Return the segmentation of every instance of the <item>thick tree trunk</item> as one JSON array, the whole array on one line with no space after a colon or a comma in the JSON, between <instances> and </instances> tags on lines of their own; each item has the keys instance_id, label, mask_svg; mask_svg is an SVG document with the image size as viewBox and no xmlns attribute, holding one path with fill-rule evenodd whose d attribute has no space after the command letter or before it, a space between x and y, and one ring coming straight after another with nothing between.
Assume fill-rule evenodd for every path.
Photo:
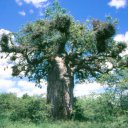
<instances>
[{"instance_id":1,"label":"thick tree trunk","mask_svg":"<svg viewBox=\"0 0 128 128\"><path fill-rule=\"evenodd\" d=\"M72 73L69 67L65 63L63 59L61 57L57 56L52 63L52 67L50 71L49 70L48 79L47 96L47 102L51 104L52 106L52 114L55 119L65 119L69 118L72 111L73 99L73 95L74 81Z\"/></svg>"}]
</instances>

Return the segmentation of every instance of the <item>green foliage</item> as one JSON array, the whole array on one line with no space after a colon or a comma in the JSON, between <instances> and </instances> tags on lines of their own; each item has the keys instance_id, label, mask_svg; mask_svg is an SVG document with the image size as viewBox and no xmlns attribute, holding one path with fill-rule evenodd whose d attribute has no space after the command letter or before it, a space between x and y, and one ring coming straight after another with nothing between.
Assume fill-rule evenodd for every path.
<instances>
[{"instance_id":1,"label":"green foliage","mask_svg":"<svg viewBox=\"0 0 128 128\"><path fill-rule=\"evenodd\" d=\"M55 23L55 28L59 30L59 31L63 33L67 33L69 30L71 23L70 17L69 17L65 15L63 16L57 16L57 18L55 20L56 25Z\"/></svg>"},{"instance_id":2,"label":"green foliage","mask_svg":"<svg viewBox=\"0 0 128 128\"><path fill-rule=\"evenodd\" d=\"M0 127L11 128L29 128L27 127L35 128L39 128L43 127L50 128L58 128L56 127L63 128L95 128L110 128L108 127L115 128L126 128L128 125L127 123L128 121L127 115L128 116L127 110L128 110L125 105L127 104L127 97L123 97L122 99L122 103L125 107L118 106L119 103L120 105L120 100L118 99L114 99L114 97L113 93L107 92L106 93L99 95L94 95L94 94L87 97L77 98L75 102L73 113L71 117L72 121L55 121L50 118L50 111L49 106L45 105L46 100L40 97L31 97L27 95L25 95L21 98L17 98L15 95L11 94L1 94L0 97Z\"/></svg>"},{"instance_id":3,"label":"green foliage","mask_svg":"<svg viewBox=\"0 0 128 128\"><path fill-rule=\"evenodd\" d=\"M15 104L17 104L17 99L16 95L12 94L0 94L0 116L1 114L4 118L4 116L8 116L13 110L15 108Z\"/></svg>"},{"instance_id":4,"label":"green foliage","mask_svg":"<svg viewBox=\"0 0 128 128\"><path fill-rule=\"evenodd\" d=\"M54 6L48 7L46 8L45 13L45 18L48 19L53 19L57 17L58 15L62 15L66 13L66 10L60 6L59 2L57 1L59 0L54 0L53 5Z\"/></svg>"},{"instance_id":5,"label":"green foliage","mask_svg":"<svg viewBox=\"0 0 128 128\"><path fill-rule=\"evenodd\" d=\"M122 113L125 112L123 113L127 112L128 108L127 106L128 106L127 102L128 100L128 91L127 93L128 89L128 69L126 68L121 68L123 69L119 69L112 72L108 74L106 74L101 77L100 78L100 83L101 81L104 85L104 83L109 86L106 89L107 94L109 94L110 95L111 93L111 98L109 98L113 100L110 102L114 104L113 105L117 107L118 111L118 113Z\"/></svg>"},{"instance_id":6,"label":"green foliage","mask_svg":"<svg viewBox=\"0 0 128 128\"><path fill-rule=\"evenodd\" d=\"M38 123L42 121L46 121L49 117L50 119L50 107L46 105L46 101L44 99L40 98L41 99L34 97L26 97L24 95L22 99L19 99L19 102L15 108L15 109L10 116L11 120L15 121L19 120L23 120L23 121L27 120L33 122Z\"/></svg>"},{"instance_id":7,"label":"green foliage","mask_svg":"<svg viewBox=\"0 0 128 128\"><path fill-rule=\"evenodd\" d=\"M103 94L97 95L92 95L88 97L78 98L74 106L73 116L71 117L75 120L84 121L91 121L102 122L111 121L115 120L116 117L119 117L123 115L124 117L128 114L127 111L127 97L125 96L124 95L122 99L119 99L119 98L115 96L117 95L109 91L108 93L108 91ZM122 104L120 107L120 103ZM126 118L125 119L127 122Z\"/></svg>"},{"instance_id":8,"label":"green foliage","mask_svg":"<svg viewBox=\"0 0 128 128\"><path fill-rule=\"evenodd\" d=\"M126 128L128 127L127 122L123 121L124 118L126 118L126 117L122 117L117 119L113 122L104 122L106 123L100 122L85 122L69 121L60 121L56 122L58 121L52 122L43 122L45 123L34 125L36 124L31 123L27 123L17 122L13 123L9 121L5 123L0 123L0 127L3 128Z\"/></svg>"},{"instance_id":9,"label":"green foliage","mask_svg":"<svg viewBox=\"0 0 128 128\"><path fill-rule=\"evenodd\" d=\"M109 107L103 98L100 99L100 98L95 99L94 97L90 97L86 98L82 98L77 101L77 106L79 106L75 108L75 113L74 111L75 119L78 120L82 120L80 121L84 120L97 121L97 122L101 121L105 121L107 119L108 121L108 118L110 115L108 111Z\"/></svg>"},{"instance_id":10,"label":"green foliage","mask_svg":"<svg viewBox=\"0 0 128 128\"><path fill-rule=\"evenodd\" d=\"M0 97L0 114L1 118L5 118L7 117L13 121L29 121L37 123L38 121L38 123L42 121L42 122L48 120L48 117L49 119L51 114L50 111L50 105L46 105L46 100L44 98L34 97L30 97L26 95L25 95L21 98L17 98L15 95L11 94L1 94Z\"/></svg>"},{"instance_id":11,"label":"green foliage","mask_svg":"<svg viewBox=\"0 0 128 128\"><path fill-rule=\"evenodd\" d=\"M121 109L127 111L128 113L128 94L126 95L122 95L120 99L120 103Z\"/></svg>"},{"instance_id":12,"label":"green foliage","mask_svg":"<svg viewBox=\"0 0 128 128\"><path fill-rule=\"evenodd\" d=\"M78 99L74 98L75 102L74 100L74 104L73 108L74 106L73 111L71 118L74 120L83 121L87 121L88 120L88 116L87 118L86 115L84 113L84 102L80 99Z\"/></svg>"}]
</instances>

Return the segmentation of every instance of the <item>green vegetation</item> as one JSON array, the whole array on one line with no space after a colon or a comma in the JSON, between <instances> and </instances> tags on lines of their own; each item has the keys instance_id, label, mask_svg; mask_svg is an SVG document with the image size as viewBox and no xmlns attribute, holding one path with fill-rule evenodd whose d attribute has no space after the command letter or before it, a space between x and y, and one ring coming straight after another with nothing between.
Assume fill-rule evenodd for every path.
<instances>
[{"instance_id":1,"label":"green vegetation","mask_svg":"<svg viewBox=\"0 0 128 128\"><path fill-rule=\"evenodd\" d=\"M128 126L128 124L124 122L124 119L120 118L122 119L118 118L120 119L117 119L113 122L104 122L106 123L102 122L104 123L100 122L86 122L68 121L62 122L64 121L58 121L49 123L47 122L37 125L32 123L26 123L18 122L14 123L10 122L6 122L2 124L0 124L0 127L3 128L127 128Z\"/></svg>"},{"instance_id":2,"label":"green vegetation","mask_svg":"<svg viewBox=\"0 0 128 128\"><path fill-rule=\"evenodd\" d=\"M51 117L50 106L46 106L46 99L38 96L35 96L31 97L26 94L22 96L24 97L18 98L16 95L12 94L0 94L0 128L52 128L102 128L124 128L128 127L128 117L127 119L128 113L128 108L127 103L128 99L128 95L124 95L124 96L120 101L120 98L114 97L114 93L113 92L113 96L110 91L106 91L105 93L98 95L93 94L89 96L80 98L74 98L75 102L73 111L70 120L58 120L60 121L55 120ZM118 104L122 104L122 102L124 106L120 105Z\"/></svg>"}]
</instances>

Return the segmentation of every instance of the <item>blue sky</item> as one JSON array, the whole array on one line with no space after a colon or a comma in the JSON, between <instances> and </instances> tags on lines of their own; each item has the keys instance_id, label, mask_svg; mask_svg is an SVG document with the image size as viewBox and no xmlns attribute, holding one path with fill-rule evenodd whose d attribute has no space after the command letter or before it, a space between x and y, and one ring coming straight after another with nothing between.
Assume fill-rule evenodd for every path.
<instances>
[{"instance_id":1,"label":"blue sky","mask_svg":"<svg viewBox=\"0 0 128 128\"><path fill-rule=\"evenodd\" d=\"M116 18L119 20L118 29L118 33L123 33L127 31L128 26L127 22L128 8L128 1L126 0L83 0L59 0L60 4L61 2L62 7L66 8L75 18L75 19L79 20L83 22L89 17L96 18L103 20L105 19L105 15L110 15L114 18ZM39 18L43 18L42 17L40 13L44 14L43 13L43 11L45 7L46 6L53 2L53 0L9 0L1 0L0 3L0 28L4 28L9 30L12 31L18 31L21 26L26 23L30 21L33 21ZM41 1L46 1L40 6L39 6ZM111 1L115 1L117 2L113 2L113 6ZM37 1L38 2L33 2L33 1Z\"/></svg>"},{"instance_id":2,"label":"blue sky","mask_svg":"<svg viewBox=\"0 0 128 128\"><path fill-rule=\"evenodd\" d=\"M84 22L89 18L93 18L103 20L105 20L105 16L108 15L113 16L111 17L116 18L120 21L119 22L117 26L117 35L113 38L117 41L123 41L127 42L128 40L128 25L127 21L128 13L128 0L59 0L60 3L62 7L66 8L75 19ZM37 20L35 19L43 18L44 12L45 7L49 5L54 1L52 0L0 0L0 34L4 33L8 33L8 31L15 32L17 32L22 26L23 25L31 21L31 22ZM42 90L37 89L37 87L35 90L33 83L28 83L26 80L20 81L22 80L15 79L10 76L11 72L11 69L5 71L3 70L3 66L7 65L7 60L1 60L0 63L0 88L1 92L12 92L21 93L21 95L26 92L30 93L30 89L32 94L36 94L37 93L41 94L46 92L46 86L44 86ZM76 95L84 94L88 94L89 91L95 91L100 89L101 88L98 83L94 83L95 87L86 86L85 89L80 89L82 85L76 86L75 93L76 91ZM124 53L127 54L127 52ZM26 86L29 85L30 84L30 86Z\"/></svg>"}]
</instances>

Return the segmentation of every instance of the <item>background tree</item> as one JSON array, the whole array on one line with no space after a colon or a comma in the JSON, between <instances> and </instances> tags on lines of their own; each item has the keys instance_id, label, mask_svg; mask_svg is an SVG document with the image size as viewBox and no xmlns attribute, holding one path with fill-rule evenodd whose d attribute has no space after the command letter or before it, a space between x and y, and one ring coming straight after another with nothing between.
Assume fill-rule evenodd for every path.
<instances>
[{"instance_id":1,"label":"background tree","mask_svg":"<svg viewBox=\"0 0 128 128\"><path fill-rule=\"evenodd\" d=\"M53 5L47 9L45 13L46 15L44 19L38 20L32 23L25 25L19 33L15 35L16 41L17 43L11 41L11 34L7 35L3 35L0 44L1 48L1 52L5 52L6 54L10 54L10 60L14 62L13 71L12 76L28 77L32 81L36 81L36 85L40 87L41 80L45 78L48 82L47 93L47 103L50 103L52 106L52 114L54 118L61 119L65 119L69 117L72 111L73 102L73 98L74 78L79 80L88 79L91 77L96 77L101 74L109 72L112 68L116 68L122 65L128 66L126 62L122 64L121 58L119 55L127 46L123 43L116 43L112 38L115 33L115 22L112 22L110 18L104 22L97 20L93 20L86 24L84 24L74 20L65 10L61 8L57 1L54 1ZM114 66L110 69L103 65L105 65L108 60Z\"/></svg>"},{"instance_id":2,"label":"background tree","mask_svg":"<svg viewBox=\"0 0 128 128\"><path fill-rule=\"evenodd\" d=\"M121 69L117 69L113 71L112 72L112 73L105 74L101 76L99 80L104 84L107 84L106 91L106 93L108 96L109 97L107 101L110 103L113 108L116 107L116 113L126 113L126 112L128 109L128 101L127 103L128 99L128 69L126 68L119 68Z\"/></svg>"}]
</instances>

